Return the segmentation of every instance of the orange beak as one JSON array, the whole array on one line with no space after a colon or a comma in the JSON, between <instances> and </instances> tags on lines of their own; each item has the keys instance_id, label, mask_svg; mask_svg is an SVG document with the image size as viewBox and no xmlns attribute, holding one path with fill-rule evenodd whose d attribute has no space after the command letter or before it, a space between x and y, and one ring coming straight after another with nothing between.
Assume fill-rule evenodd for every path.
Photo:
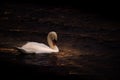
<instances>
[{"instance_id":1,"label":"orange beak","mask_svg":"<svg viewBox=\"0 0 120 80\"><path fill-rule=\"evenodd\" d=\"M55 45L57 44L57 41L54 39L53 41L52 39L53 45Z\"/></svg>"}]
</instances>

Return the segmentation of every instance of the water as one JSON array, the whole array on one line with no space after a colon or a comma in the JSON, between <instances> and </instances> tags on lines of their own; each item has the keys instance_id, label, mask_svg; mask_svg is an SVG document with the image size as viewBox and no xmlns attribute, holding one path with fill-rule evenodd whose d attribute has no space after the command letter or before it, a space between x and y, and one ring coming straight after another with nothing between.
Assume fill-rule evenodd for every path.
<instances>
[{"instance_id":1,"label":"water","mask_svg":"<svg viewBox=\"0 0 120 80\"><path fill-rule=\"evenodd\" d=\"M44 7L24 4L24 5L7 4L7 5L4 4L0 9L1 9L0 20L0 43L0 59L1 65L5 66L5 65L9 66L7 68L12 68L10 69L3 69L9 72L15 69L13 68L17 68L15 70L19 72L30 72L31 70L36 73L41 73L57 75L72 75L85 76L85 77L89 75L91 79L95 78L100 79L108 79L113 78L113 74L115 74L118 72L119 50L119 41L118 37L120 28L120 24L106 19L100 15L92 13L92 14L83 12L78 9L71 8L51 7ZM60 50L60 52L59 53L47 54L39 54L25 55L20 53L15 47L21 46L27 42L27 41L31 41L40 42L47 44L46 38L49 31L56 31L58 34L58 44L57 44Z\"/></svg>"}]
</instances>

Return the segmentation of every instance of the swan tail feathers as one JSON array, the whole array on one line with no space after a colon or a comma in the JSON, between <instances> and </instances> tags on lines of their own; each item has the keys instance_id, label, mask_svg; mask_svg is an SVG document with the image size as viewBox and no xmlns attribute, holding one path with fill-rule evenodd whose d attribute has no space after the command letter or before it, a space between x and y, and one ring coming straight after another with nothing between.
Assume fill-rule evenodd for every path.
<instances>
[{"instance_id":1,"label":"swan tail feathers","mask_svg":"<svg viewBox=\"0 0 120 80\"><path fill-rule=\"evenodd\" d=\"M21 53L25 53L25 51L20 47L16 47L17 50Z\"/></svg>"}]
</instances>

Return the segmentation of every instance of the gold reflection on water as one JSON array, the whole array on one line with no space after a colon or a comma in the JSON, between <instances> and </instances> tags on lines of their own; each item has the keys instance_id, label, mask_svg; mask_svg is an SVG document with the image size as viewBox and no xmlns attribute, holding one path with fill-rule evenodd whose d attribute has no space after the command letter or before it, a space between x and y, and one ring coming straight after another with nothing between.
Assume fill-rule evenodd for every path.
<instances>
[{"instance_id":1,"label":"gold reflection on water","mask_svg":"<svg viewBox=\"0 0 120 80\"><path fill-rule=\"evenodd\" d=\"M57 55L58 58L62 58L74 56L78 56L82 54L81 53L79 50L73 48L67 47L63 47L63 49L62 47L60 51Z\"/></svg>"},{"instance_id":2,"label":"gold reflection on water","mask_svg":"<svg viewBox=\"0 0 120 80\"><path fill-rule=\"evenodd\" d=\"M11 53L17 53L17 50L13 48L0 48L0 52L4 52Z\"/></svg>"},{"instance_id":3,"label":"gold reflection on water","mask_svg":"<svg viewBox=\"0 0 120 80\"><path fill-rule=\"evenodd\" d=\"M68 47L70 48L63 48L62 51L61 49L59 53L56 53L57 61L56 62L57 66L74 66L81 67L81 66L77 61L76 63L76 59L80 58L81 52L79 50L75 49Z\"/></svg>"}]
</instances>

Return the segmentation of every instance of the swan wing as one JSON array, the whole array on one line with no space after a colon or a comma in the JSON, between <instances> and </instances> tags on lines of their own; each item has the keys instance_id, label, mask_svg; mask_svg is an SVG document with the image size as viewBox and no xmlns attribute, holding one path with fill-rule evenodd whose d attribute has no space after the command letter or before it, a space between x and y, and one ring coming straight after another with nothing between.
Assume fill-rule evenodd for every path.
<instances>
[{"instance_id":1,"label":"swan wing","mask_svg":"<svg viewBox=\"0 0 120 80\"><path fill-rule=\"evenodd\" d=\"M20 48L22 49L28 53L50 53L54 51L51 49L46 45L42 43L33 42L29 42L27 43Z\"/></svg>"},{"instance_id":2,"label":"swan wing","mask_svg":"<svg viewBox=\"0 0 120 80\"><path fill-rule=\"evenodd\" d=\"M24 45L29 46L37 46L41 47L50 48L48 46L42 43L34 42L29 42Z\"/></svg>"}]
</instances>

